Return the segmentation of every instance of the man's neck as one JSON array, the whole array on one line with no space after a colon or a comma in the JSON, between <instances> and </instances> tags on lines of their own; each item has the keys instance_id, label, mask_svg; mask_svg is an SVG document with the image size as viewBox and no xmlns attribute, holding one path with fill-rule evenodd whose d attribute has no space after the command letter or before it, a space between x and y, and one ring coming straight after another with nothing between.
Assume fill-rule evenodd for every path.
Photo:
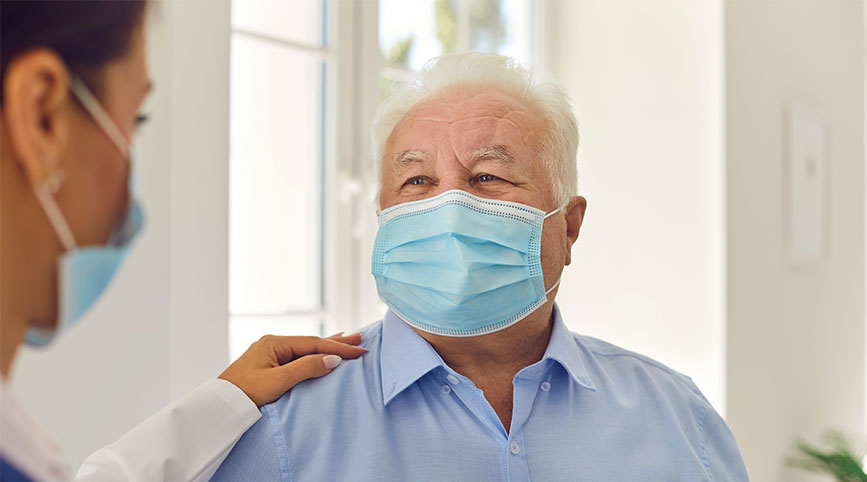
<instances>
[{"instance_id":1,"label":"man's neck","mask_svg":"<svg viewBox=\"0 0 867 482\"><path fill-rule=\"evenodd\" d=\"M552 321L553 299L521 321L505 329L486 335L471 337L450 337L430 334L416 330L437 352L446 364L454 370L478 383L483 379L508 377L508 383L518 371L541 360L547 348L553 326Z\"/></svg>"},{"instance_id":2,"label":"man's neck","mask_svg":"<svg viewBox=\"0 0 867 482\"><path fill-rule=\"evenodd\" d=\"M505 329L486 335L462 338L434 335L416 330L423 338L429 342L449 367L471 380L480 389L499 418L504 428L508 433L511 424L514 376L522 369L535 363L542 359L549 343L553 325L552 321L553 301L550 301L524 319Z\"/></svg>"}]
</instances>

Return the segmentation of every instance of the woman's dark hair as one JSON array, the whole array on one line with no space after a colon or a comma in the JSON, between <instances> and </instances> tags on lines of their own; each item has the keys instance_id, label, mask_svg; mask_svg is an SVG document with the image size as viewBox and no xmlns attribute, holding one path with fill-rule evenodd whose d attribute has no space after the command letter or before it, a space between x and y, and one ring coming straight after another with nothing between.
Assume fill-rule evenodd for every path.
<instances>
[{"instance_id":1,"label":"woman's dark hair","mask_svg":"<svg viewBox=\"0 0 867 482\"><path fill-rule=\"evenodd\" d=\"M42 47L55 51L64 61L70 70L81 77L95 92L100 90L98 70L110 61L121 57L129 51L133 34L142 21L147 0L0 0L0 87L5 79L6 69L15 57L31 49ZM0 88L0 103L4 90Z\"/></svg>"}]
</instances>

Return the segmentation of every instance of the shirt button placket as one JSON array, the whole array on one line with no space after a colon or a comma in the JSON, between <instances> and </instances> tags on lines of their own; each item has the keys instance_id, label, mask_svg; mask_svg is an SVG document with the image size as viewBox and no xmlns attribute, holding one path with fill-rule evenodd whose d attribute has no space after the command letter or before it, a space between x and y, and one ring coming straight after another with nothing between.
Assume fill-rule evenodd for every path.
<instances>
[{"instance_id":1,"label":"shirt button placket","mask_svg":"<svg viewBox=\"0 0 867 482\"><path fill-rule=\"evenodd\" d=\"M509 449L512 454L515 455L519 455L520 453L520 447L519 445L516 441L512 440L509 445Z\"/></svg>"},{"instance_id":2,"label":"shirt button placket","mask_svg":"<svg viewBox=\"0 0 867 482\"><path fill-rule=\"evenodd\" d=\"M520 433L516 433L508 440L506 456L508 460L508 474L507 479L511 482L530 482L530 472L526 456L526 446L522 445L524 441Z\"/></svg>"}]
</instances>

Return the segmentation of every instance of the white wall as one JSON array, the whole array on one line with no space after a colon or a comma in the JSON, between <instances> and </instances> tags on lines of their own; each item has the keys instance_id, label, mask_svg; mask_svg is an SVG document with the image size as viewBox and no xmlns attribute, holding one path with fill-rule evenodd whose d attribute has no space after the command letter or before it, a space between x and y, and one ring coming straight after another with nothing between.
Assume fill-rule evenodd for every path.
<instances>
[{"instance_id":1,"label":"white wall","mask_svg":"<svg viewBox=\"0 0 867 482\"><path fill-rule=\"evenodd\" d=\"M825 1L727 1L725 6L726 26L728 192L728 420L740 442L751 477L757 481L821 480L784 467L785 458L793 453L794 441L802 435L817 443L819 431L834 425L858 436L864 429L864 228L864 20L861 0L829 0ZM787 261L785 227L785 149L784 112L790 101L802 102L826 117L830 143L829 219L830 255L826 263L812 269L796 269Z\"/></svg>"},{"instance_id":2,"label":"white wall","mask_svg":"<svg viewBox=\"0 0 867 482\"><path fill-rule=\"evenodd\" d=\"M556 40L547 39L557 56L542 59L568 87L572 96L581 135L578 160L581 193L589 199L586 220L557 297L568 324L575 331L600 338L650 356L692 377L719 412L725 412L724 259L724 194L722 1L669 0L648 2L638 0L570 1L544 3L545 8L554 8L559 24L544 29L557 28Z\"/></svg>"},{"instance_id":3,"label":"white wall","mask_svg":"<svg viewBox=\"0 0 867 482\"><path fill-rule=\"evenodd\" d=\"M171 297L171 398L177 398L204 381L221 373L228 361L228 195L230 4L229 0L174 1L172 8L172 42L162 52L171 52L171 144L172 148L171 197Z\"/></svg>"},{"instance_id":4,"label":"white wall","mask_svg":"<svg viewBox=\"0 0 867 482\"><path fill-rule=\"evenodd\" d=\"M73 468L89 453L114 439L176 397L209 378L216 376L227 364L227 218L229 1L162 1L153 8L148 37L149 60L156 89L144 109L152 119L137 141L139 187L147 212L147 228L109 291L83 322L45 351L24 351L14 365L12 387L25 406L63 443Z\"/></svg>"}]
</instances>

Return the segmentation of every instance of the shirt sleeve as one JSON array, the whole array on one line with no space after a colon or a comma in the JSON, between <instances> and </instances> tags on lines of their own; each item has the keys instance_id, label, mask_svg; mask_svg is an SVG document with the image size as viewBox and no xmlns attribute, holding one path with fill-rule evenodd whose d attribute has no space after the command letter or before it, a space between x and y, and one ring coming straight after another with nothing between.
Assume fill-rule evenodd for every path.
<instances>
[{"instance_id":1,"label":"shirt sleeve","mask_svg":"<svg viewBox=\"0 0 867 482\"><path fill-rule=\"evenodd\" d=\"M288 465L288 456L282 427L273 404L262 406L264 416L245 433L213 476L210 482L236 482L240 480L275 481L292 482L293 478Z\"/></svg>"},{"instance_id":2,"label":"shirt sleeve","mask_svg":"<svg viewBox=\"0 0 867 482\"><path fill-rule=\"evenodd\" d=\"M259 409L240 389L230 382L218 378L205 383L181 398L165 407L113 443L90 455L83 463L74 480L90 482L119 481L207 481L213 474L240 438L261 416Z\"/></svg>"}]
</instances>

